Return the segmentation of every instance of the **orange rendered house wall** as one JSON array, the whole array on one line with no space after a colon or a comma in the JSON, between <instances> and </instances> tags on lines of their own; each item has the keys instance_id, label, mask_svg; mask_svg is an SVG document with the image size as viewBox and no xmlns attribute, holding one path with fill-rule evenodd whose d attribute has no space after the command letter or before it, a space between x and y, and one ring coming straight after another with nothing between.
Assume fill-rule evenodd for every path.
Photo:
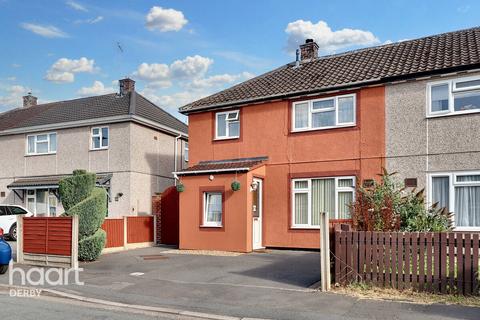
<instances>
[{"instance_id":1,"label":"orange rendered house wall","mask_svg":"<svg viewBox=\"0 0 480 320\"><path fill-rule=\"evenodd\" d=\"M195 164L203 160L218 160L249 157L268 156L268 160L264 168L263 243L268 247L319 248L319 230L292 228L290 179L297 177L310 177L354 175L361 181L365 179L374 179L384 165L385 147L385 93L384 86L355 90L356 96L356 127L329 129L295 133L291 131L291 99L254 105L234 109L240 109L240 139L214 141L215 112L206 112L189 115L190 165ZM180 244L182 248L182 233L189 242L188 248L196 248L238 251L251 251L251 199L246 187L233 196L225 199L225 214L235 216L236 225L230 225L226 220L225 229L228 234L222 241L212 233L199 232L199 221L187 218L198 214L199 187L208 180L208 176L181 177L186 188L180 199ZM222 182L227 193L231 191L232 175L223 175ZM242 186L250 186L253 173L242 174ZM187 236L185 232L194 232Z\"/></svg>"}]
</instances>

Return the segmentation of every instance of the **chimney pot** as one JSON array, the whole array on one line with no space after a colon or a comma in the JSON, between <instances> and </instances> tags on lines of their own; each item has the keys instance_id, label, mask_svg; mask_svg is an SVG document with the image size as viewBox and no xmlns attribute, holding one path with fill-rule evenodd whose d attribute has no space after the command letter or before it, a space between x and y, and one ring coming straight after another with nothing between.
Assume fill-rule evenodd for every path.
<instances>
[{"instance_id":1,"label":"chimney pot","mask_svg":"<svg viewBox=\"0 0 480 320\"><path fill-rule=\"evenodd\" d=\"M310 60L318 58L318 51L319 47L317 43L312 39L306 39L305 44L300 45L301 57L301 61Z\"/></svg>"},{"instance_id":2,"label":"chimney pot","mask_svg":"<svg viewBox=\"0 0 480 320\"><path fill-rule=\"evenodd\" d=\"M126 93L134 92L135 90L135 81L129 78L126 78L119 80L120 95L122 96L128 94Z\"/></svg>"},{"instance_id":3,"label":"chimney pot","mask_svg":"<svg viewBox=\"0 0 480 320\"><path fill-rule=\"evenodd\" d=\"M23 107L26 108L31 107L37 105L37 102L38 98L32 95L30 91L28 94L29 95L23 96Z\"/></svg>"}]
</instances>

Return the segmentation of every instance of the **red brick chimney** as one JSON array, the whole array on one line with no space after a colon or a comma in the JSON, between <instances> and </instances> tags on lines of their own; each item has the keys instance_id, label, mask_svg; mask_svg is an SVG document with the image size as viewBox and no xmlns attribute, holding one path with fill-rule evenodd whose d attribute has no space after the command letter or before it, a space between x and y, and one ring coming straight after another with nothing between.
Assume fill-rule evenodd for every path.
<instances>
[{"instance_id":1,"label":"red brick chimney","mask_svg":"<svg viewBox=\"0 0 480 320\"><path fill-rule=\"evenodd\" d=\"M315 59L318 58L318 51L319 47L317 43L312 39L306 39L305 44L300 45L301 55L301 59L302 61Z\"/></svg>"},{"instance_id":2,"label":"red brick chimney","mask_svg":"<svg viewBox=\"0 0 480 320\"><path fill-rule=\"evenodd\" d=\"M129 78L127 78L119 80L120 95L122 96L127 94L127 93L135 91L135 81Z\"/></svg>"},{"instance_id":3,"label":"red brick chimney","mask_svg":"<svg viewBox=\"0 0 480 320\"><path fill-rule=\"evenodd\" d=\"M23 107L26 108L37 105L37 97L33 96L31 92L29 92L28 95L24 96L23 97Z\"/></svg>"}]
</instances>

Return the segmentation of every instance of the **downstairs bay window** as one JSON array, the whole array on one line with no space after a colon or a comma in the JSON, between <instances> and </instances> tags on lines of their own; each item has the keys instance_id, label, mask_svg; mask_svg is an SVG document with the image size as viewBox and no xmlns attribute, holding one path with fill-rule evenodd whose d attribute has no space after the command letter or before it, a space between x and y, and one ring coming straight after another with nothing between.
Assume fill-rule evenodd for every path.
<instances>
[{"instance_id":1,"label":"downstairs bay window","mask_svg":"<svg viewBox=\"0 0 480 320\"><path fill-rule=\"evenodd\" d=\"M328 212L330 219L350 219L350 210L349 206L354 200L355 194L355 177L334 177L324 178L292 179L292 226L295 228L318 228L320 221L320 212Z\"/></svg>"},{"instance_id":2,"label":"downstairs bay window","mask_svg":"<svg viewBox=\"0 0 480 320\"><path fill-rule=\"evenodd\" d=\"M430 175L430 189L429 200L432 204L437 203L442 207L446 207L449 211L454 213L453 218L454 225L457 230L480 230L480 171L478 172L435 173Z\"/></svg>"}]
</instances>

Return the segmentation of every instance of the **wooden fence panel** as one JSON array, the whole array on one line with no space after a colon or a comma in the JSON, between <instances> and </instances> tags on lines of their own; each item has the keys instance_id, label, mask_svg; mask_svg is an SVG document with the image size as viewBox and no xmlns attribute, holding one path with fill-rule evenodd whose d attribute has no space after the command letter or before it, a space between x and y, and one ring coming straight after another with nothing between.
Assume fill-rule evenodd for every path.
<instances>
[{"instance_id":1,"label":"wooden fence panel","mask_svg":"<svg viewBox=\"0 0 480 320\"><path fill-rule=\"evenodd\" d=\"M480 237L478 233L463 233L459 232L437 233L423 232L419 233L381 232L353 232L335 231L335 246L336 256L335 275L338 283L343 284L358 280L380 286L387 286L400 289L411 288L421 291L430 291L443 293L454 292L467 295L479 294L479 263Z\"/></svg>"},{"instance_id":2,"label":"wooden fence panel","mask_svg":"<svg viewBox=\"0 0 480 320\"><path fill-rule=\"evenodd\" d=\"M109 248L120 247L124 246L124 218L113 218L111 219L105 219L105 220L101 228L105 231L107 235L107 239L106 243L105 248Z\"/></svg>"},{"instance_id":3,"label":"wooden fence panel","mask_svg":"<svg viewBox=\"0 0 480 320\"><path fill-rule=\"evenodd\" d=\"M56 217L23 217L23 230L22 234L23 248L23 253L60 255L65 256L70 256L72 248L72 218Z\"/></svg>"},{"instance_id":4,"label":"wooden fence panel","mask_svg":"<svg viewBox=\"0 0 480 320\"><path fill-rule=\"evenodd\" d=\"M154 220L153 216L132 216L127 218L127 243L133 243L154 242Z\"/></svg>"}]
</instances>

